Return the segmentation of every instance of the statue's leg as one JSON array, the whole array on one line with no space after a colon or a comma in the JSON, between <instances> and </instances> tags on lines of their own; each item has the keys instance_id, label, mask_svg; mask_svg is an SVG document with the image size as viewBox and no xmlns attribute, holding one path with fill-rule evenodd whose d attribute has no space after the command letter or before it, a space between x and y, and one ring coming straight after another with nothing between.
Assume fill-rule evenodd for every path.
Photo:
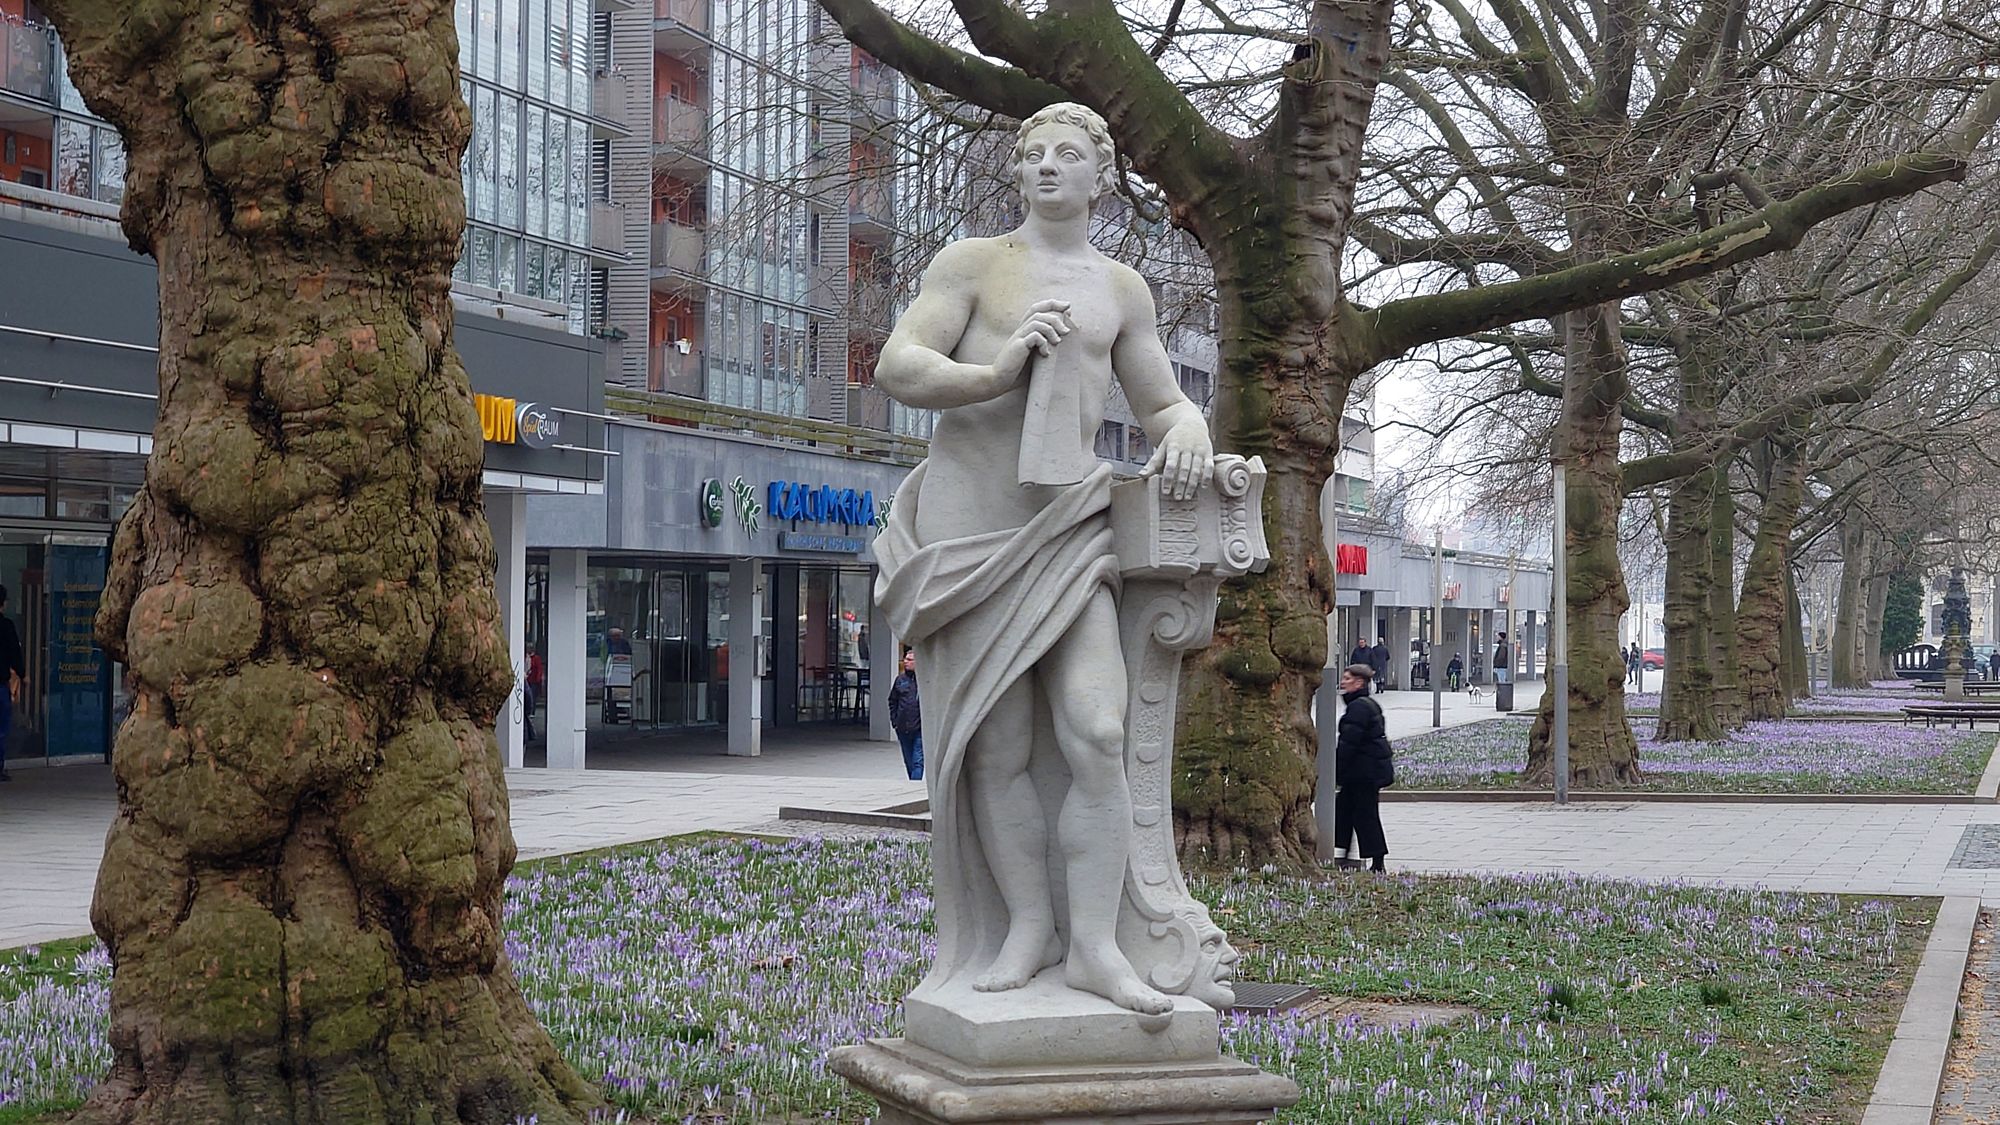
<instances>
[{"instance_id":1,"label":"statue's leg","mask_svg":"<svg viewBox=\"0 0 2000 1125\"><path fill-rule=\"evenodd\" d=\"M1099 590L1081 616L1038 666L1042 687L1050 705L1055 735L1073 777L1059 817L1058 838L1066 866L1070 925L1066 975L1071 986L1095 993L1121 1006L1149 1014L1170 1011L1171 1000L1142 981L1116 943L1116 921L1123 895L1132 827L1132 803L1123 762L1127 688L1114 601L1108 588Z\"/></svg>"},{"instance_id":2,"label":"statue's leg","mask_svg":"<svg viewBox=\"0 0 2000 1125\"><path fill-rule=\"evenodd\" d=\"M965 760L968 794L973 808L975 829L1008 912L1008 932L991 967L973 980L979 991L1000 991L1022 987L1039 971L1059 959L1046 856L1047 827L1041 805L1027 769L1033 737L1033 687L1024 677L1003 694L970 740Z\"/></svg>"}]
</instances>

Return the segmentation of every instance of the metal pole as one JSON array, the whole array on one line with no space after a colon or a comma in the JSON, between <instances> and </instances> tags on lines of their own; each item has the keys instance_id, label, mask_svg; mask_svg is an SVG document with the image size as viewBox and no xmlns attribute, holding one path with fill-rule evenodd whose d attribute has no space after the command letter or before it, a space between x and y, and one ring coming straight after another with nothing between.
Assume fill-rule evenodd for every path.
<instances>
[{"instance_id":1,"label":"metal pole","mask_svg":"<svg viewBox=\"0 0 2000 1125\"><path fill-rule=\"evenodd\" d=\"M1558 804L1567 804L1569 784L1567 606L1566 511L1566 467L1558 462L1554 468L1554 577L1552 603L1550 682L1549 689L1554 693L1551 735L1553 754L1553 778L1555 799Z\"/></svg>"},{"instance_id":2,"label":"metal pole","mask_svg":"<svg viewBox=\"0 0 2000 1125\"><path fill-rule=\"evenodd\" d=\"M1334 796L1337 784L1335 769L1339 696L1339 669L1344 663L1340 650L1343 645L1338 628L1339 612L1337 599L1338 547L1337 515L1330 513L1325 536L1336 556L1329 581L1329 597L1333 604L1332 624L1328 628L1334 635L1322 681L1315 700L1315 719L1317 731L1316 783L1314 805L1317 836L1316 857L1323 864L1332 863L1337 853L1334 844Z\"/></svg>"},{"instance_id":3,"label":"metal pole","mask_svg":"<svg viewBox=\"0 0 2000 1125\"><path fill-rule=\"evenodd\" d=\"M1434 545L1433 608L1429 654L1430 676L1433 695L1433 728L1442 728L1441 711L1443 667L1439 662L1442 639L1441 621L1443 574L1442 531L1441 527L1435 530Z\"/></svg>"}]
</instances>

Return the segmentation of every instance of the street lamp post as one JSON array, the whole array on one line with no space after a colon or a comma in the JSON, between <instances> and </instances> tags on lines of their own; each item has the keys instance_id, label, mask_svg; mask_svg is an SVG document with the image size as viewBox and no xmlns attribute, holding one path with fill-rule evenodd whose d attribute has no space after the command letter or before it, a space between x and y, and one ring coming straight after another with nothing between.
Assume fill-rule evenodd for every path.
<instances>
[{"instance_id":1,"label":"street lamp post","mask_svg":"<svg viewBox=\"0 0 2000 1125\"><path fill-rule=\"evenodd\" d=\"M1550 690L1554 693L1551 732L1554 793L1557 804L1567 804L1569 779L1567 630L1566 487L1566 466L1558 462L1554 467L1554 572L1551 631Z\"/></svg>"},{"instance_id":2,"label":"street lamp post","mask_svg":"<svg viewBox=\"0 0 2000 1125\"><path fill-rule=\"evenodd\" d=\"M1441 617L1443 594L1443 561L1442 530L1440 526L1435 532L1434 542L1433 607L1429 656L1430 676L1433 698L1433 728L1441 728L1442 670L1438 662L1442 643Z\"/></svg>"}]
</instances>

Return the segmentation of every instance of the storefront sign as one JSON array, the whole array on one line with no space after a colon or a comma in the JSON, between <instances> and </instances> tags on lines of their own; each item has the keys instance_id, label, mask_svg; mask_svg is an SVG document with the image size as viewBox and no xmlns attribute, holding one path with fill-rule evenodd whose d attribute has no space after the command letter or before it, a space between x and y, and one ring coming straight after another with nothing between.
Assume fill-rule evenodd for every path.
<instances>
[{"instance_id":1,"label":"storefront sign","mask_svg":"<svg viewBox=\"0 0 2000 1125\"><path fill-rule=\"evenodd\" d=\"M857 554L865 549L866 541L859 537L783 531L779 535L779 548L789 550Z\"/></svg>"},{"instance_id":2,"label":"storefront sign","mask_svg":"<svg viewBox=\"0 0 2000 1125\"><path fill-rule=\"evenodd\" d=\"M801 483L774 481L768 484L766 506L773 518L805 521L826 524L838 523L850 526L873 525L876 519L875 502L871 491L857 491L853 489L836 489L826 485L815 487Z\"/></svg>"},{"instance_id":3,"label":"storefront sign","mask_svg":"<svg viewBox=\"0 0 2000 1125\"><path fill-rule=\"evenodd\" d=\"M1441 600L1450 601L1459 599L1462 594L1462 583L1456 581L1445 584Z\"/></svg>"},{"instance_id":4,"label":"storefront sign","mask_svg":"<svg viewBox=\"0 0 2000 1125\"><path fill-rule=\"evenodd\" d=\"M498 444L515 444L517 440L517 413L518 405L514 399L482 394L474 394L475 404L478 410L483 440Z\"/></svg>"},{"instance_id":5,"label":"storefront sign","mask_svg":"<svg viewBox=\"0 0 2000 1125\"><path fill-rule=\"evenodd\" d=\"M1368 573L1368 550L1365 545L1341 544L1336 546L1337 574L1356 575L1364 575Z\"/></svg>"},{"instance_id":6,"label":"storefront sign","mask_svg":"<svg viewBox=\"0 0 2000 1125\"><path fill-rule=\"evenodd\" d=\"M560 438L560 423L557 413L549 407L533 402L519 402L511 398L475 393L475 404L479 414L482 436L485 441L497 444L520 444L533 449L549 448Z\"/></svg>"},{"instance_id":7,"label":"storefront sign","mask_svg":"<svg viewBox=\"0 0 2000 1125\"><path fill-rule=\"evenodd\" d=\"M47 701L50 756L105 755L109 751L110 663L94 639L94 622L107 574L108 550L103 546L52 544L47 550L46 575L49 603Z\"/></svg>"},{"instance_id":8,"label":"storefront sign","mask_svg":"<svg viewBox=\"0 0 2000 1125\"><path fill-rule=\"evenodd\" d=\"M717 478L708 478L701 483L698 495L698 505L699 521L703 527L711 529L717 528L721 525L724 514L724 502L722 482Z\"/></svg>"},{"instance_id":9,"label":"storefront sign","mask_svg":"<svg viewBox=\"0 0 2000 1125\"><path fill-rule=\"evenodd\" d=\"M516 428L520 443L532 449L546 449L560 439L560 422L556 412L543 404L527 402L518 405L515 412Z\"/></svg>"}]
</instances>

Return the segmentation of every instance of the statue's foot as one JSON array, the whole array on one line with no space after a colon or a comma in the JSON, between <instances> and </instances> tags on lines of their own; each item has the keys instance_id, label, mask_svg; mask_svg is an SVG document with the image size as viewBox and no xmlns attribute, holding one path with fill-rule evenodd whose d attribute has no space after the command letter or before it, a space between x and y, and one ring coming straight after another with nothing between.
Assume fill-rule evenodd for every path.
<instances>
[{"instance_id":1,"label":"statue's foot","mask_svg":"<svg viewBox=\"0 0 2000 1125\"><path fill-rule=\"evenodd\" d=\"M1057 963L1061 957L1061 948L1052 935L1018 931L1010 931L993 963L986 972L975 978L973 987L980 992L1007 991L1023 987L1044 968Z\"/></svg>"},{"instance_id":2,"label":"statue's foot","mask_svg":"<svg viewBox=\"0 0 2000 1125\"><path fill-rule=\"evenodd\" d=\"M1121 1007L1146 1015L1161 1015L1172 1011L1173 1003L1168 996L1146 985L1139 977L1123 954L1114 947L1108 951L1091 953L1072 948L1065 969L1067 982L1071 987L1098 995Z\"/></svg>"}]
</instances>

